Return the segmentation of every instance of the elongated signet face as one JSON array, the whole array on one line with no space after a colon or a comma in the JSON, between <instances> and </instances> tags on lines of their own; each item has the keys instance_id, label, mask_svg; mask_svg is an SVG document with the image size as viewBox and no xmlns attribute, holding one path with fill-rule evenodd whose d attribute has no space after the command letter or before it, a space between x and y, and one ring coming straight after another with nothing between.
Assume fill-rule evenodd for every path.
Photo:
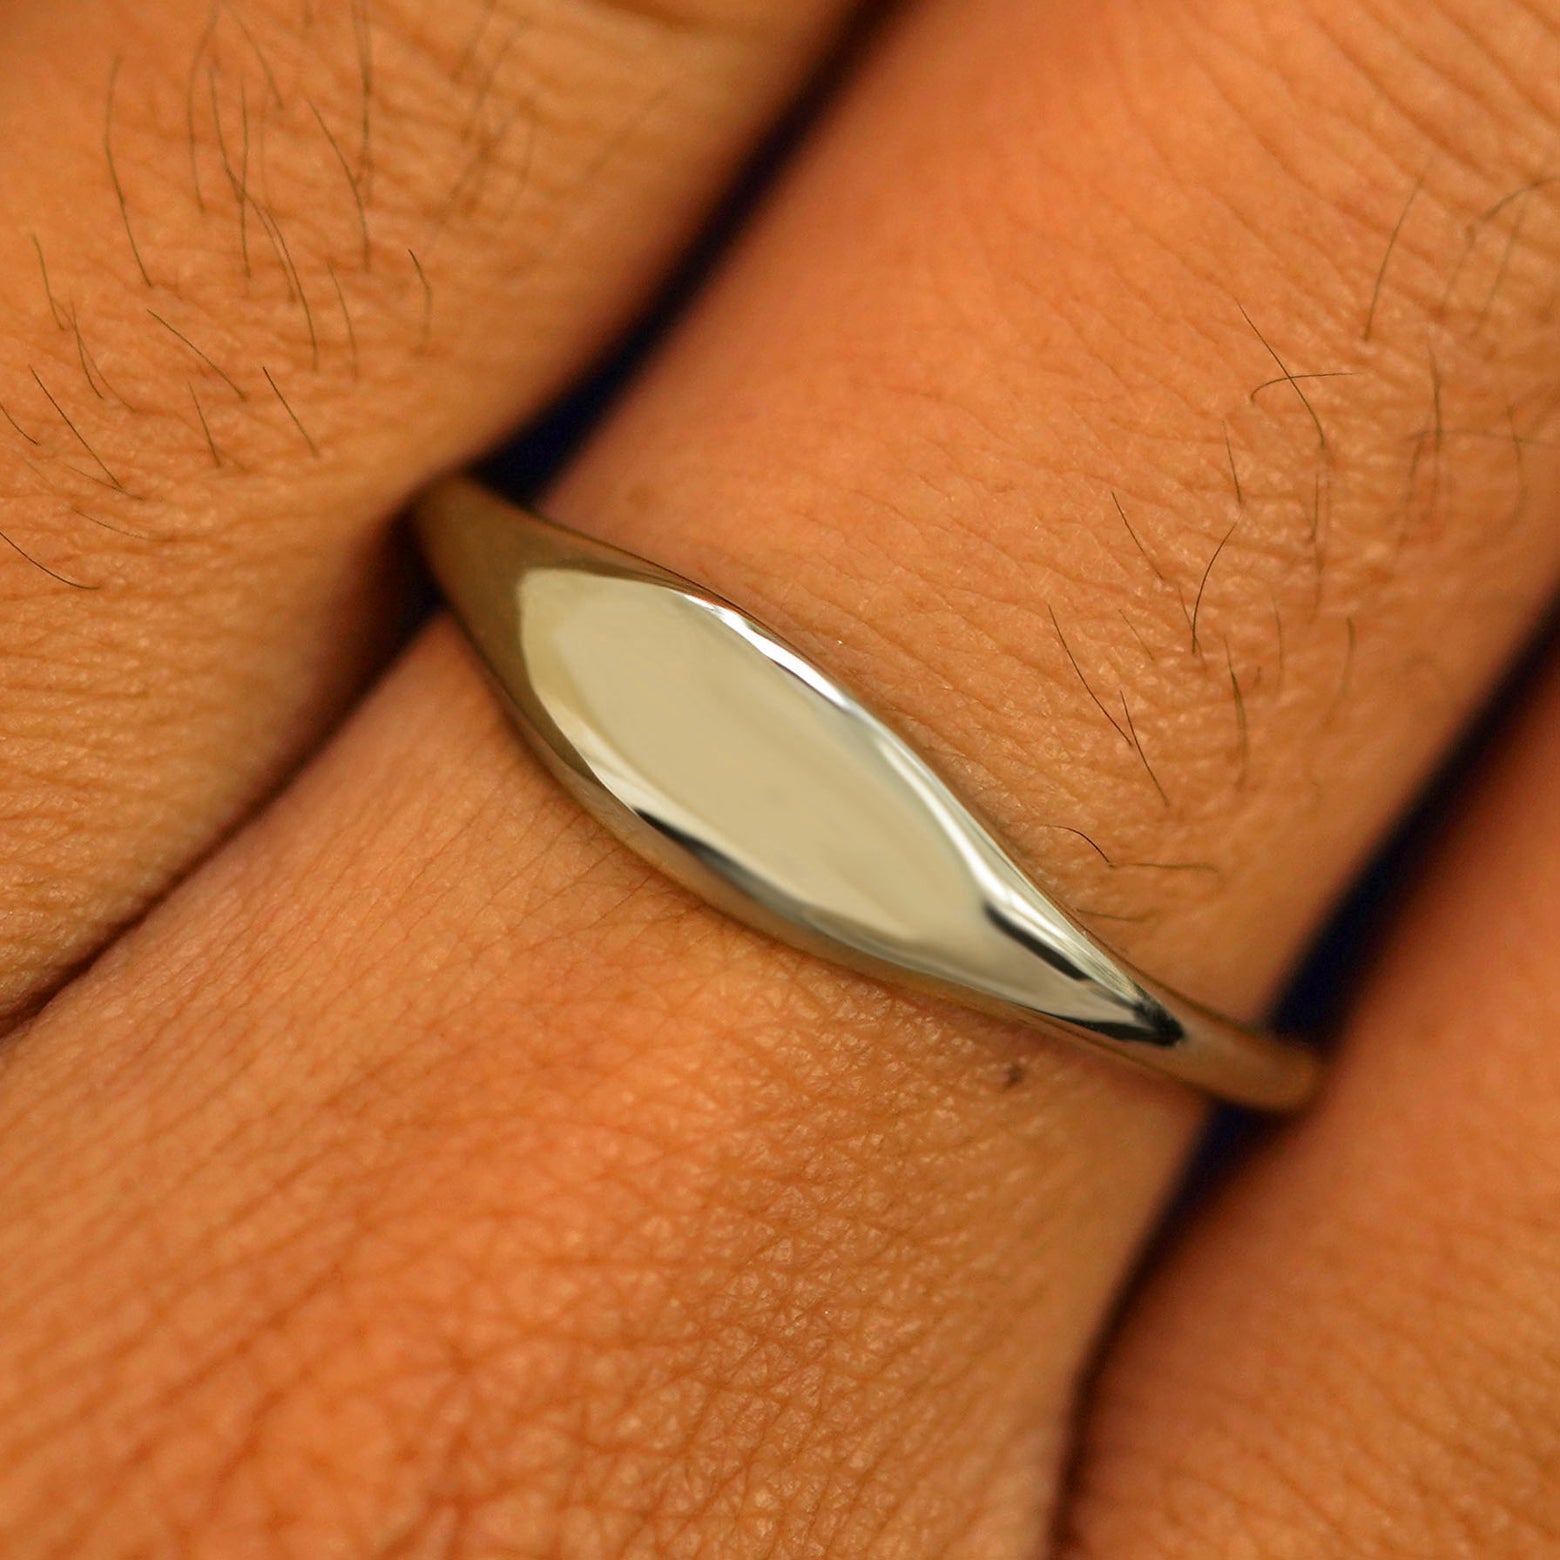
<instances>
[{"instance_id":1,"label":"elongated signet face","mask_svg":"<svg viewBox=\"0 0 1560 1560\"><path fill-rule=\"evenodd\" d=\"M1030 879L992 833L900 736L805 656L727 601L657 566L514 510L469 485L453 485L426 501L419 520L428 557L522 731L546 764L583 805L642 856L713 904L760 930L838 963L1082 1039L1237 1099L1279 1107L1300 1103L1314 1080L1314 1062L1295 1047L1249 1033L1154 985L1083 930Z\"/></svg>"},{"instance_id":2,"label":"elongated signet face","mask_svg":"<svg viewBox=\"0 0 1560 1560\"><path fill-rule=\"evenodd\" d=\"M859 958L1113 1032L1144 1027L1146 996L1103 961L1058 910L1027 882L983 828L898 736L806 662L733 608L656 581L560 566L529 568L516 583L520 644L534 701L575 761L623 808L666 841L659 865L677 850L688 856L677 875L714 875L768 930L808 933L849 949Z\"/></svg>"}]
</instances>

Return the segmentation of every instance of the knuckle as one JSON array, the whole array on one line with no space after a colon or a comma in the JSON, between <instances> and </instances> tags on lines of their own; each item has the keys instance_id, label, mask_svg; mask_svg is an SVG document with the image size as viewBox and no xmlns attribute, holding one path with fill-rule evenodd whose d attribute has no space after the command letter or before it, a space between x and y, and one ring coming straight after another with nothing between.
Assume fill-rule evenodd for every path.
<instances>
[{"instance_id":1,"label":"knuckle","mask_svg":"<svg viewBox=\"0 0 1560 1560\"><path fill-rule=\"evenodd\" d=\"M946 1404L980 1401L1008 1372L981 1357L1006 1328L985 1305L954 1304L925 1315L919 1299L983 1249L968 1227L989 1186L969 1144L970 1124L929 1081L885 1104L882 1057L806 1086L711 1062L637 1026L606 1049L561 1028L525 1075L525 1103L493 1087L491 1030L430 1098L405 1098L395 1064L302 1119L289 1109L249 1123L187 1200L155 1194L93 1267L94 1317L114 1292L138 1297L108 1308L114 1340L69 1338L69 1283L50 1299L58 1335L40 1347L38 1317L5 1329L6 1349L29 1349L45 1371L68 1355L79 1397L68 1425L28 1446L37 1406L11 1404L0 1454L4 1534L28 1536L18 1554L88 1557L119 1553L174 1525L191 1555L233 1552L490 1555L498 1552L599 1554L869 1552L882 1526L955 1538L967 1511L1029 1512L1027 1496L992 1489L983 1433L952 1456L938 1429ZM906 1210L907 1164L929 1192L930 1222ZM394 1097L395 1128L367 1131L382 1096ZM1031 1238L1045 1195L1013 1220ZM771 1042L801 1054L817 1048L794 1034ZM942 1200L949 1175L963 1187L953 1207ZM600 1030L591 1004L578 1023Z\"/></svg>"},{"instance_id":2,"label":"knuckle","mask_svg":"<svg viewBox=\"0 0 1560 1560\"><path fill-rule=\"evenodd\" d=\"M67 453L113 489L130 466L170 502L209 485L213 472L267 471L379 436L358 409L367 384L387 411L418 396L418 386L494 355L475 301L532 274L539 290L580 286L557 237L580 232L644 181L647 150L686 128L738 67L706 58L730 8L647 4L636 25L631 6L471 1L429 8L391 0L312 8L258 0L172 21L164 7L124 9L112 56L102 43L67 74L76 45L61 26L50 38L81 133L53 188L75 178L81 198L45 202L35 260L18 238L12 270L26 280L25 329L7 340L6 404L33 440L38 419L54 425L37 461L59 482ZM544 329L521 321L511 356ZM61 425L56 410L70 415L93 450ZM33 369L61 406L48 404Z\"/></svg>"},{"instance_id":3,"label":"knuckle","mask_svg":"<svg viewBox=\"0 0 1560 1560\"><path fill-rule=\"evenodd\" d=\"M61 681L76 675L73 719L53 723L54 789L71 793L79 823L105 799L162 785L164 813L147 794L133 797L143 842L50 889L58 950L41 937L0 976L28 988L30 962L53 979L156 892L144 842L203 800L228 817L260 796L325 713L384 653L397 585L382 545L385 520L419 482L468 458L578 368L680 239L732 146L799 64L776 41L823 28L828 0L783 7L733 0L635 8L581 0L358 0L330 5L271 0L199 5L101 0L78 11L35 7L5 60L7 121L29 129L0 199L0 280L9 323L0 344L0 598L15 609L3 657L8 674L25 662L30 637L49 634ZM296 636L295 681L245 682L278 716L265 741L231 698L239 662L265 662L284 618ZM172 740L181 701L198 682L210 741ZM7 705L14 720L61 713L18 672ZM244 761L204 763L246 724Z\"/></svg>"},{"instance_id":4,"label":"knuckle","mask_svg":"<svg viewBox=\"0 0 1560 1560\"><path fill-rule=\"evenodd\" d=\"M906 262L893 306L914 317L977 317L995 352L977 375L930 337L889 384L874 364L844 363L903 437L869 495L848 486L827 531L826 640L867 594L883 632L889 703L940 720L952 750L988 754L997 773L974 779L1023 833L1038 814L1076 823L1147 815L1143 838L1101 838L1112 856L1164 841L1161 797L1173 803L1172 833L1262 809L1250 799L1293 786L1296 806L1311 805L1294 775L1297 731L1328 752L1387 688L1409 686L1402 723L1415 729L1383 765L1409 778L1451 726L1490 652L1473 625L1521 619L1544 596L1558 560L1551 535L1535 521L1556 480L1555 274L1560 248L1560 179L1549 162L1560 104L1557 36L1520 5L1496 6L1482 50L1456 45L1468 17L1450 5L1412 8L1296 5L1282 28L1244 7L1217 7L1158 53L1154 21L1132 16L1132 69L1133 90L1086 94L1090 133L1072 133L1073 98L998 100L992 115L1043 116L1043 134L995 145L974 174L928 172L918 214L942 212L937 263ZM1013 730L1056 734L1064 758L1039 781ZM1044 435L1014 415L1040 384L1056 392ZM1030 157L1036 141L1068 146L1067 169ZM1156 897L1119 877L1121 909Z\"/></svg>"}]
</instances>

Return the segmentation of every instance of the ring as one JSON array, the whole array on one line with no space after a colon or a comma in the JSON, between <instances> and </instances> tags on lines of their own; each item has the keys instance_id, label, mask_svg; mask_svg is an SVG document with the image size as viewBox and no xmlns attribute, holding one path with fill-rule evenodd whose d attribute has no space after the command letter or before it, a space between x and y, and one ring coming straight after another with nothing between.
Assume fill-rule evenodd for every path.
<instances>
[{"instance_id":1,"label":"ring","mask_svg":"<svg viewBox=\"0 0 1560 1560\"><path fill-rule=\"evenodd\" d=\"M698 896L761 932L853 970L1090 1045L1240 1104L1271 1110L1298 1109L1317 1085L1318 1060L1303 1047L1244 1028L1176 995L1136 970L1076 923L1022 871L1012 855L906 742L813 662L733 604L661 567L522 511L468 481L450 481L425 496L414 518L429 566L522 733L551 772L596 819L648 862Z\"/></svg>"}]
</instances>

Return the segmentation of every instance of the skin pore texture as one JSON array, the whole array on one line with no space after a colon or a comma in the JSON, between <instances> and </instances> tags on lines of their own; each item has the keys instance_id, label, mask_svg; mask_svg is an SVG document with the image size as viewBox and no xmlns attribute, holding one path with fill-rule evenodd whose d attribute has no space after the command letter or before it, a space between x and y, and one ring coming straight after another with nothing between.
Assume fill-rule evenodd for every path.
<instances>
[{"instance_id":1,"label":"skin pore texture","mask_svg":"<svg viewBox=\"0 0 1560 1560\"><path fill-rule=\"evenodd\" d=\"M12 150L0 202L0 494L0 589L7 617L0 704L9 750L0 796L9 825L0 874L0 1019L28 1010L274 787L393 647L402 574L385 542L386 520L420 482L468 457L578 374L687 238L743 151L813 62L842 7L831 0L689 0L682 4L251 0L247 4L68 0L4 8L0 135Z\"/></svg>"},{"instance_id":2,"label":"skin pore texture","mask_svg":"<svg viewBox=\"0 0 1560 1560\"><path fill-rule=\"evenodd\" d=\"M1524 1560L1552 1555L1560 1532L1560 1437L1554 1407L1560 1392L1560 1286L1556 1285L1560 1089L1551 1046L1560 1006L1554 947L1560 928L1560 853L1555 847L1560 777L1560 686L1552 672L1416 901L1347 1034L1334 1087L1311 1123L1264 1153L1145 1292L1101 1385L1060 1550L1067 1556L1363 1556L1494 1554Z\"/></svg>"},{"instance_id":3,"label":"skin pore texture","mask_svg":"<svg viewBox=\"0 0 1560 1560\"><path fill-rule=\"evenodd\" d=\"M825 7L651 3L122 6L82 1L4 12L0 130L35 150L0 200L6 537L4 955L13 1029L0 1063L0 1545L10 1557L898 1556L1157 1555L1539 1555L1556 1541L1556 1503L1538 1473L1558 1322L1542 1299L1560 1167L1537 1151L1503 1198L1498 1148L1442 1162L1462 1102L1480 1100L1480 1140L1518 1153L1552 1128L1557 1079L1526 1037L1553 1009L1535 950L1521 1013L1483 1052L1504 1081L1474 1089L1455 1037L1393 1064L1426 1024L1382 980L1324 1109L1286 1133L1132 1310L1094 1398L1078 1387L1202 1118L1177 1089L836 972L733 927L651 876L578 814L520 752L448 622L425 631L328 742L321 737L394 640L384 520L416 484L535 408L610 333L839 18ZM706 293L549 499L556 515L696 576L764 616L889 714L1099 934L1199 998L1256 1015L1335 895L1467 719L1549 600L1556 572L1560 21L1544 4L1311 0L922 0L890 23ZM1456 1302L1415 1305L1438 1242L1455 1247L1481 1204L1514 1218L1524 1260L1477 1290L1490 1349L1468 1348ZM1476 1028L1477 939L1486 932L1431 916L1422 943L1447 983L1445 1035ZM1443 1186L1421 1246L1385 1240L1409 1216L1382 1131ZM1375 1358L1379 1391L1340 1392L1317 1360ZM1527 935L1553 929L1552 895L1534 862ZM1348 1305L1392 1280L1402 1306Z\"/></svg>"}]
</instances>

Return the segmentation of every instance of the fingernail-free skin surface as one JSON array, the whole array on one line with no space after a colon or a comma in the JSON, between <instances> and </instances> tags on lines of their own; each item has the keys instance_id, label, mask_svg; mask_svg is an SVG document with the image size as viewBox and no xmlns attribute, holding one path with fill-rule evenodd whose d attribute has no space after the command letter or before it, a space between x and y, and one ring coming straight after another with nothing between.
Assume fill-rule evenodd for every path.
<instances>
[{"instance_id":1,"label":"fingernail-free skin surface","mask_svg":"<svg viewBox=\"0 0 1560 1560\"><path fill-rule=\"evenodd\" d=\"M1327 1099L1244 1173L1140 1299L1084 1432L1077 1510L1069 1522L1068 1557L1255 1555L1291 1560L1346 1553L1367 1560L1446 1560L1471 1554L1542 1560L1560 1548L1560 1218L1560 1073L1553 1042L1560 1011L1560 808L1560 683L1552 672L1449 845L1438 854L1345 1038Z\"/></svg>"},{"instance_id":2,"label":"fingernail-free skin surface","mask_svg":"<svg viewBox=\"0 0 1560 1560\"><path fill-rule=\"evenodd\" d=\"M0 647L0 1021L33 1004L277 785L394 646L402 581L386 541L388 521L420 483L475 452L577 375L673 258L757 133L814 62L843 7L832 0L696 0L669 8L575 1L249 0L209 7L191 0L21 0L0 14L0 143L8 149L0 212L0 597L7 625Z\"/></svg>"}]
</instances>

